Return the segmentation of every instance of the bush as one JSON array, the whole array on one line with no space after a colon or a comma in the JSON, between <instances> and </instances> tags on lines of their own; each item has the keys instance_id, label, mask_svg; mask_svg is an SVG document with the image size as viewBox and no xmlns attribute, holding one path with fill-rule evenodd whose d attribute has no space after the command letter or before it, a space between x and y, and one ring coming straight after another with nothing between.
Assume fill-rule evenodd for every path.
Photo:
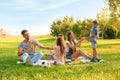
<instances>
[{"instance_id":1,"label":"bush","mask_svg":"<svg viewBox=\"0 0 120 80\"><path fill-rule=\"evenodd\" d=\"M115 31L113 29L109 29L109 28L105 31L104 38L107 39L115 39Z\"/></svg>"}]
</instances>

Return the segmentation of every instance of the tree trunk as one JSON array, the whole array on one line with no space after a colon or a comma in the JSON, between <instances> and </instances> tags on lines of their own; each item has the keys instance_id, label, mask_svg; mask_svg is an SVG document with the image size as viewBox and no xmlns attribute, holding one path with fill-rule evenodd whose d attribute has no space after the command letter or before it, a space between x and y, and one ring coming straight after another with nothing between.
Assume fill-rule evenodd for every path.
<instances>
[{"instance_id":1,"label":"tree trunk","mask_svg":"<svg viewBox=\"0 0 120 80\"><path fill-rule=\"evenodd\" d=\"M102 27L102 39L104 39L104 29Z\"/></svg>"},{"instance_id":2,"label":"tree trunk","mask_svg":"<svg viewBox=\"0 0 120 80\"><path fill-rule=\"evenodd\" d=\"M117 40L118 32L119 31L116 31L115 39L116 38Z\"/></svg>"}]
</instances>

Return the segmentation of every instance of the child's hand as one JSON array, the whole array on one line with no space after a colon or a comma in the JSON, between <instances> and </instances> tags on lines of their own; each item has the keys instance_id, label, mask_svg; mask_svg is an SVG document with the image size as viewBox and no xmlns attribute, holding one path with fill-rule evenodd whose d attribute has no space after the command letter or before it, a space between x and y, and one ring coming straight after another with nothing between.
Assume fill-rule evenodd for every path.
<instances>
[{"instance_id":1,"label":"child's hand","mask_svg":"<svg viewBox=\"0 0 120 80\"><path fill-rule=\"evenodd\" d=\"M79 40L81 41L85 40L85 37L83 37Z\"/></svg>"}]
</instances>

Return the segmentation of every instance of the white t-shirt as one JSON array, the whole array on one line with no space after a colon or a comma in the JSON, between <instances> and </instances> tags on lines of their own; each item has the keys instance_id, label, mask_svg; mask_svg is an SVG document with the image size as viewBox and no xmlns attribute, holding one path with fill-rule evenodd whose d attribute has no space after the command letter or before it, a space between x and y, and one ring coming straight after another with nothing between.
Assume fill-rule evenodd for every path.
<instances>
[{"instance_id":1,"label":"white t-shirt","mask_svg":"<svg viewBox=\"0 0 120 80\"><path fill-rule=\"evenodd\" d=\"M68 45L67 44L71 43L67 40L66 39L66 52L69 52L70 49ZM73 47L75 45L73 41L72 43ZM75 42L76 42L76 41L75 40Z\"/></svg>"}]
</instances>

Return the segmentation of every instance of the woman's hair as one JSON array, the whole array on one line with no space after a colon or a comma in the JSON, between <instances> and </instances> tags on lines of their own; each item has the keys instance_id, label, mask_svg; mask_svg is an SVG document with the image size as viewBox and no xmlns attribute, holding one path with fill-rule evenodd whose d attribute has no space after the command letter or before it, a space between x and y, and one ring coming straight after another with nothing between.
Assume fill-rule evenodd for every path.
<instances>
[{"instance_id":1,"label":"woman's hair","mask_svg":"<svg viewBox=\"0 0 120 80\"><path fill-rule=\"evenodd\" d=\"M76 45L76 41L75 43L74 38L72 41L70 37L71 33L73 33L72 31L68 32L67 37L67 38L71 45L73 41L74 45ZM71 48L70 47L69 51L71 54L75 52L74 51L76 51L76 49L74 50Z\"/></svg>"},{"instance_id":2,"label":"woman's hair","mask_svg":"<svg viewBox=\"0 0 120 80\"><path fill-rule=\"evenodd\" d=\"M65 55L65 44L64 37L60 34L57 38L57 46L60 46L60 49L61 55Z\"/></svg>"}]
</instances>

